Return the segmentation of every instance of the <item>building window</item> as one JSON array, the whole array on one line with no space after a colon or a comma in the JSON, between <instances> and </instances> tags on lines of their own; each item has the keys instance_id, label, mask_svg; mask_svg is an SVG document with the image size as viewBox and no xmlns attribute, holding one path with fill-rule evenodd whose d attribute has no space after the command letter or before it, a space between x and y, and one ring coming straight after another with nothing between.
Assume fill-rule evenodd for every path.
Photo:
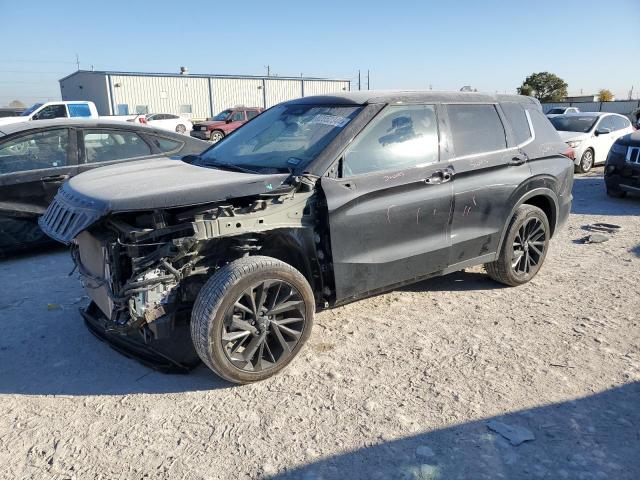
<instances>
[{"instance_id":1,"label":"building window","mask_svg":"<svg viewBox=\"0 0 640 480\"><path fill-rule=\"evenodd\" d=\"M146 114L150 113L148 105L137 105L136 108L136 114Z\"/></svg>"},{"instance_id":2,"label":"building window","mask_svg":"<svg viewBox=\"0 0 640 480\"><path fill-rule=\"evenodd\" d=\"M118 104L117 107L117 115L129 115L129 111L128 104Z\"/></svg>"},{"instance_id":3,"label":"building window","mask_svg":"<svg viewBox=\"0 0 640 480\"><path fill-rule=\"evenodd\" d=\"M180 113L183 114L191 114L192 112L192 105L181 105L180 108Z\"/></svg>"}]
</instances>

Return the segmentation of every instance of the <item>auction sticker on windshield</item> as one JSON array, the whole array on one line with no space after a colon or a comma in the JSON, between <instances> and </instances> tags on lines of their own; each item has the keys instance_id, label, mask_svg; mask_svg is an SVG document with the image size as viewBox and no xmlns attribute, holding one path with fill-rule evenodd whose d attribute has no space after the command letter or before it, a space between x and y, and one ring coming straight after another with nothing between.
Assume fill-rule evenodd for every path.
<instances>
[{"instance_id":1,"label":"auction sticker on windshield","mask_svg":"<svg viewBox=\"0 0 640 480\"><path fill-rule=\"evenodd\" d=\"M309 123L315 124L319 124L328 125L336 127L343 127L349 122L349 118L339 116L324 114L317 114Z\"/></svg>"}]
</instances>

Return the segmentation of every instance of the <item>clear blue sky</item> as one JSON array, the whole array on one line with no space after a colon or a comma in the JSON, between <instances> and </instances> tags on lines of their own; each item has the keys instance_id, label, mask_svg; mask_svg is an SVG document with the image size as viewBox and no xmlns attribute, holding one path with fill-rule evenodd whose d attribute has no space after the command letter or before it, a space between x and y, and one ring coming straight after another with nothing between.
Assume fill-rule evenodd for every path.
<instances>
[{"instance_id":1,"label":"clear blue sky","mask_svg":"<svg viewBox=\"0 0 640 480\"><path fill-rule=\"evenodd\" d=\"M465 84L489 92L513 92L528 74L539 71L552 71L568 81L570 94L592 93L601 88L610 88L618 98L626 98L633 84L635 96L640 93L640 0L578 1L412 1L268 1L228 0L200 1L112 1L104 2L50 0L0 1L0 106L16 98L26 103L59 97L58 79L76 70L75 55L79 55L81 68L133 71L175 72L184 64L193 73L264 74L269 64L272 73L357 79L357 71L370 69L372 89L421 89L456 90Z\"/></svg>"}]
</instances>

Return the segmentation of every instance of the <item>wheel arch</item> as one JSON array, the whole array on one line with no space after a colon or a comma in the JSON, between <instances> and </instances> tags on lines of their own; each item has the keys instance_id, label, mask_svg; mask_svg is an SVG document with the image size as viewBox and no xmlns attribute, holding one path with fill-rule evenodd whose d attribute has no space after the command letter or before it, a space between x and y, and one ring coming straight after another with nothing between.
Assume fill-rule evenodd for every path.
<instances>
[{"instance_id":1,"label":"wheel arch","mask_svg":"<svg viewBox=\"0 0 640 480\"><path fill-rule=\"evenodd\" d=\"M498 247L497 252L501 251L504 240L506 236L510 220L521 205L526 204L538 207L545 213L549 222L550 230L550 239L554 234L556 229L559 210L559 202L556 193L551 189L544 187L539 187L530 190L523 194L514 204L506 219L501 235Z\"/></svg>"}]
</instances>

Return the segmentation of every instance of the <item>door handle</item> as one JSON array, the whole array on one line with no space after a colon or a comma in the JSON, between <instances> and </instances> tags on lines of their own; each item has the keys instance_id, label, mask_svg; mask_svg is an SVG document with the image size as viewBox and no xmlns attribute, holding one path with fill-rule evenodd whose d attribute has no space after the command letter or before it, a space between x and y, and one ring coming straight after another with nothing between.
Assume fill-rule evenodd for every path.
<instances>
[{"instance_id":1,"label":"door handle","mask_svg":"<svg viewBox=\"0 0 640 480\"><path fill-rule=\"evenodd\" d=\"M516 166L524 164L528 159L528 157L524 154L518 154L513 157L508 163L510 166Z\"/></svg>"},{"instance_id":2,"label":"door handle","mask_svg":"<svg viewBox=\"0 0 640 480\"><path fill-rule=\"evenodd\" d=\"M44 177L42 179L43 182L54 182L67 180L70 176L66 174L61 174L63 175L56 175Z\"/></svg>"},{"instance_id":3,"label":"door handle","mask_svg":"<svg viewBox=\"0 0 640 480\"><path fill-rule=\"evenodd\" d=\"M429 184L427 185L440 184L445 183L451 180L455 174L452 168L446 168L445 169L439 170L434 171L432 175L424 179L424 183Z\"/></svg>"}]
</instances>

